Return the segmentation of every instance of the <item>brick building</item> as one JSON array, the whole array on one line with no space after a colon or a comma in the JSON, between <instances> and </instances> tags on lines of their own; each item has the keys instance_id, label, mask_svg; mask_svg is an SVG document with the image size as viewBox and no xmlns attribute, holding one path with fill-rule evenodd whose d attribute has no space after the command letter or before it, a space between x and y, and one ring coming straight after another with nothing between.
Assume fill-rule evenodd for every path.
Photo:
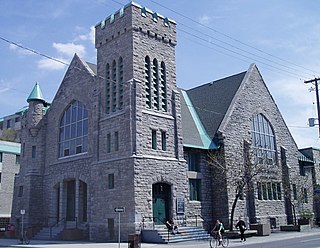
<instances>
[{"instance_id":1,"label":"brick building","mask_svg":"<svg viewBox=\"0 0 320 248\"><path fill-rule=\"evenodd\" d=\"M177 89L176 83L175 47L176 43L176 22L142 7L131 3L96 25L97 65L86 62L75 55L48 111L42 111L47 104L39 92L40 88L35 88L28 99L29 109L22 121L21 139L22 145L21 169L16 181L13 213L13 222L19 222L21 208L26 210L25 221L28 226L48 226L52 225L83 230L81 234L91 240L116 240L118 227L116 208L126 208L121 215L122 240L126 239L129 233L139 232L142 228L153 228L154 224L163 225L163 220L173 217L178 224L195 225L202 215L206 229L218 217L228 224L234 193L232 172L241 167L249 153L254 155L250 158L254 163L271 167L268 174L258 175L239 202L235 214L245 216L252 222L273 223L277 225L292 223L291 190L293 180L300 179L297 147L278 109L257 68L254 64L245 72L188 90ZM213 153L223 168L221 173L208 164L208 153ZM312 201L308 201L303 207L312 208ZM244 152L246 141L250 150L248 154ZM304 181L311 182L310 178L304 176Z\"/></svg>"}]
</instances>

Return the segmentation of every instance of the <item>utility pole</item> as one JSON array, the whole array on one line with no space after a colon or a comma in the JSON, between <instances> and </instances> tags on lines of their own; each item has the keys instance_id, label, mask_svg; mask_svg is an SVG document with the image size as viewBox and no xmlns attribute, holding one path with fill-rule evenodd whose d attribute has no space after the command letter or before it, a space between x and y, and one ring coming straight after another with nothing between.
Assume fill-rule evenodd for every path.
<instances>
[{"instance_id":1,"label":"utility pole","mask_svg":"<svg viewBox=\"0 0 320 248\"><path fill-rule=\"evenodd\" d=\"M320 111L319 96L318 82L320 79L320 78L316 78L311 80L305 81L303 82L306 83L314 83L315 85L316 97L317 111L318 119L318 123L319 123L320 119ZM318 124L319 128L319 138L320 136L320 125Z\"/></svg>"}]
</instances>

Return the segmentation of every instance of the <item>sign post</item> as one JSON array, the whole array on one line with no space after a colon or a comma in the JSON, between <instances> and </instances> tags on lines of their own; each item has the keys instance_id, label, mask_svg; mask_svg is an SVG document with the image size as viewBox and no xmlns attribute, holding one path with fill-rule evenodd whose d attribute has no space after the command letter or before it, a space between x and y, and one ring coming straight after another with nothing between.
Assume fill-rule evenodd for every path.
<instances>
[{"instance_id":1,"label":"sign post","mask_svg":"<svg viewBox=\"0 0 320 248\"><path fill-rule=\"evenodd\" d=\"M120 225L121 227L121 222L120 217L121 213L125 212L125 208L123 207L118 207L113 210L117 213L118 213L118 247L120 248L120 242L121 232Z\"/></svg>"},{"instance_id":2,"label":"sign post","mask_svg":"<svg viewBox=\"0 0 320 248\"><path fill-rule=\"evenodd\" d=\"M22 217L21 226L21 238L23 241L24 233L24 221L25 209L21 209L20 212Z\"/></svg>"}]
</instances>

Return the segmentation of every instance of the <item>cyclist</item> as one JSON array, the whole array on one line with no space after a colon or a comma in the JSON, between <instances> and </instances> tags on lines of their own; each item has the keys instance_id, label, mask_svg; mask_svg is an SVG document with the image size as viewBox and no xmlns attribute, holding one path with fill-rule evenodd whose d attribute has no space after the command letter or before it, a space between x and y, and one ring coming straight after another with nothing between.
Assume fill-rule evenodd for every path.
<instances>
[{"instance_id":1,"label":"cyclist","mask_svg":"<svg viewBox=\"0 0 320 248\"><path fill-rule=\"evenodd\" d=\"M220 246L222 242L222 235L224 232L224 227L222 222L219 221L221 220L217 220L215 225L213 229L212 228L212 232L216 232L219 238L219 243L218 245Z\"/></svg>"}]
</instances>

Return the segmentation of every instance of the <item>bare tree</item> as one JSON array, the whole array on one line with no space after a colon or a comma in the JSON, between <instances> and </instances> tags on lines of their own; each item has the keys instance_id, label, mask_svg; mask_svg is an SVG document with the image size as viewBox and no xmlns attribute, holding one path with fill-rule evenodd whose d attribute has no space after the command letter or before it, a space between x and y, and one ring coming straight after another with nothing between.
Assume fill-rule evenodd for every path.
<instances>
[{"instance_id":1,"label":"bare tree","mask_svg":"<svg viewBox=\"0 0 320 248\"><path fill-rule=\"evenodd\" d=\"M231 232L233 229L233 223L234 215L238 200L242 197L245 192L249 193L249 192L253 190L253 183L258 176L263 175L269 171L269 166L265 159L258 161L253 158L252 149L250 149L250 143L243 139L243 143L239 145L242 147L242 151L238 152L238 163L231 166L221 162L221 158L219 158L220 155L215 152L209 152L208 157L208 163L212 168L214 174L219 175L225 175L229 186L235 193L231 210L229 228Z\"/></svg>"}]
</instances>

